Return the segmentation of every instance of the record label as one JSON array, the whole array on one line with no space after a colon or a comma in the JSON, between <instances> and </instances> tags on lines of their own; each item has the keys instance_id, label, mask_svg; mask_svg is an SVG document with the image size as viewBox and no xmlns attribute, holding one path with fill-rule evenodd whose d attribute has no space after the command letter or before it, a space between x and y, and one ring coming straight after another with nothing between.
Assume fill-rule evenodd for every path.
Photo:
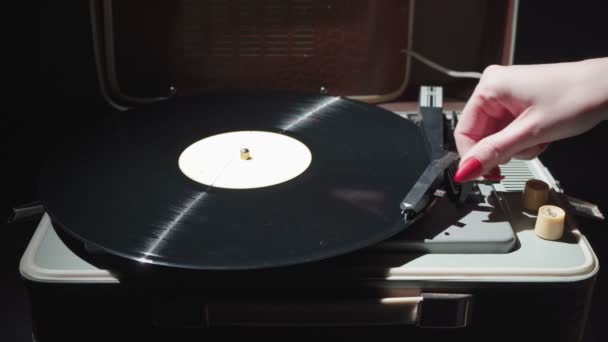
<instances>
[{"instance_id":1,"label":"record label","mask_svg":"<svg viewBox=\"0 0 608 342\"><path fill-rule=\"evenodd\" d=\"M178 162L180 170L192 180L205 185L229 189L254 189L278 184L293 179L305 171L311 163L312 156L310 150L300 141L285 135L271 132L257 131L236 131L210 136L194 143L184 150L180 157Z\"/></svg>"}]
</instances>

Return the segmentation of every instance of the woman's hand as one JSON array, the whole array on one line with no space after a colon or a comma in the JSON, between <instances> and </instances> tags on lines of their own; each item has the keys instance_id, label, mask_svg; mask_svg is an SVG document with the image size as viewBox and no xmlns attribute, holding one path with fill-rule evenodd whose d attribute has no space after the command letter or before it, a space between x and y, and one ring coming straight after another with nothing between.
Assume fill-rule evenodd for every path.
<instances>
[{"instance_id":1,"label":"woman's hand","mask_svg":"<svg viewBox=\"0 0 608 342\"><path fill-rule=\"evenodd\" d=\"M585 133L603 120L608 119L608 57L577 62L535 65L501 66L490 66L483 73L481 79L464 109L455 131L455 139L461 158L460 166L454 180L458 182L466 182L484 175L489 178L500 177L498 165L508 162L511 158L524 159L532 159L541 153L549 142Z\"/></svg>"}]
</instances>

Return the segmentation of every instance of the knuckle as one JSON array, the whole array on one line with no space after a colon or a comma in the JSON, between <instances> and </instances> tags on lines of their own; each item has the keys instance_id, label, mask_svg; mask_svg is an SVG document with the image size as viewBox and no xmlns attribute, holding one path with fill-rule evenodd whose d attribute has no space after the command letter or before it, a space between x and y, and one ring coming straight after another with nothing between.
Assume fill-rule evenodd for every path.
<instances>
[{"instance_id":1,"label":"knuckle","mask_svg":"<svg viewBox=\"0 0 608 342\"><path fill-rule=\"evenodd\" d=\"M509 163L511 161L512 157L506 156L508 157L503 157L499 162L500 165L504 165Z\"/></svg>"},{"instance_id":2,"label":"knuckle","mask_svg":"<svg viewBox=\"0 0 608 342\"><path fill-rule=\"evenodd\" d=\"M483 75L492 75L499 71L503 66L496 64L490 64L484 68Z\"/></svg>"},{"instance_id":3,"label":"knuckle","mask_svg":"<svg viewBox=\"0 0 608 342\"><path fill-rule=\"evenodd\" d=\"M541 138L546 128L543 122L539 119L539 115L529 115L526 119L524 124L522 124L521 128L518 133L519 133L519 138L524 138L528 137L532 140L536 140L537 138Z\"/></svg>"},{"instance_id":4,"label":"knuckle","mask_svg":"<svg viewBox=\"0 0 608 342\"><path fill-rule=\"evenodd\" d=\"M464 132L463 131L462 124L461 126L460 121L456 126L454 130L454 135L456 140L460 139L462 136Z\"/></svg>"},{"instance_id":5,"label":"knuckle","mask_svg":"<svg viewBox=\"0 0 608 342\"><path fill-rule=\"evenodd\" d=\"M488 81L492 81L501 78L502 72L502 71L505 67L500 65L494 64L487 66L484 70L482 74L482 80L487 82Z\"/></svg>"},{"instance_id":6,"label":"knuckle","mask_svg":"<svg viewBox=\"0 0 608 342\"><path fill-rule=\"evenodd\" d=\"M498 98L500 90L503 85L504 81L503 73L502 71L505 67L499 65L493 64L486 67L483 72L480 80L479 87L479 95L485 98L490 99Z\"/></svg>"},{"instance_id":7,"label":"knuckle","mask_svg":"<svg viewBox=\"0 0 608 342\"><path fill-rule=\"evenodd\" d=\"M508 157L505 154L505 148L492 137L488 137L485 142L485 146L488 154L492 159L497 160L501 160Z\"/></svg>"}]
</instances>

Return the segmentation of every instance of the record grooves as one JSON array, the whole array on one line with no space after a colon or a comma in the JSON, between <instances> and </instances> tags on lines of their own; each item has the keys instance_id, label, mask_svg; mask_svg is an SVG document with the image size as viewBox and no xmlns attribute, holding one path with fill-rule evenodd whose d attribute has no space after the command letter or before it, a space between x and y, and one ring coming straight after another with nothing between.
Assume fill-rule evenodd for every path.
<instances>
[{"instance_id":1,"label":"record grooves","mask_svg":"<svg viewBox=\"0 0 608 342\"><path fill-rule=\"evenodd\" d=\"M40 186L42 200L56 227L109 253L137 261L180 268L215 270L238 270L268 268L312 262L351 252L378 242L399 232L405 225L398 205L429 163L425 140L417 126L393 113L374 106L336 97L284 93L241 93L183 97L121 113L110 113L75 141L68 141L53 154L43 169ZM241 170L255 170L260 175L276 168L289 167L300 158L282 142L263 151L269 160L263 164L228 164L217 169L207 184L187 176L177 162L187 148L206 138L238 131L256 131L271 136L278 135L298 142L310 151L311 161L273 185L257 184L250 188L229 188L232 183L255 181L261 177ZM203 154L199 172L209 172L213 167ZM216 179L224 179L227 186L217 186ZM296 158L284 164L287 155ZM251 157L256 158L256 150L251 150ZM236 160L241 150L234 150Z\"/></svg>"}]
</instances>

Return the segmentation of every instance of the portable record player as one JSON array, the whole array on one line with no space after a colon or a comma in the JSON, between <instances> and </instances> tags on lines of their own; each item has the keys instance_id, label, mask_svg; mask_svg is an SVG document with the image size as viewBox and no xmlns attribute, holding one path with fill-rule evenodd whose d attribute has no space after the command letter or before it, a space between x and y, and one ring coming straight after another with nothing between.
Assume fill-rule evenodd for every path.
<instances>
[{"instance_id":1,"label":"portable record player","mask_svg":"<svg viewBox=\"0 0 608 342\"><path fill-rule=\"evenodd\" d=\"M413 29L414 2L328 2L310 4L306 1L235 4L185 1L152 9L174 14L158 25L181 28L178 39L167 33L156 43L177 53L150 55L149 64L134 68L124 38L151 33L122 21L133 9L129 4L91 1L91 14L101 90L116 110L92 124L93 130L73 136L77 144L63 144L47 163L41 178L41 195L46 211L22 259L20 269L31 297L35 339L42 341L72 338L157 338L164 334L201 334L204 327L223 326L399 326L409 337L509 340L522 337L578 341L583 333L598 262L590 245L578 229L574 214L586 206L568 197L539 160L513 161L501 166L503 180L455 184L452 179L458 160L451 134L463 105L446 102L443 86L421 86L416 102L399 100L405 89L383 95L341 96L362 91L373 93L406 85L394 77L382 79L369 65L403 72L406 82L420 76L410 72L412 36L407 39L408 60L392 60L395 51L401 56L400 36L388 39L387 49L351 60L368 83L353 82L339 64L320 69L313 66L348 58L348 51L336 52L322 44L336 40L341 44L373 27L383 34L403 25L402 16ZM544 202L566 210L563 236L553 239L540 238L535 230L537 214L523 208L529 179L548 185ZM126 96L124 91L148 83L140 79L159 63L168 63L170 69L159 78L176 82L167 96L145 97ZM294 20L287 43L272 35L285 23L272 21L285 9ZM508 8L512 19L516 3L486 8L487 21ZM262 69L275 62L277 74L267 75L246 68L257 64ZM353 45L357 53L367 51L360 45L377 41L366 35ZM234 9L239 11L236 29L221 30L232 23ZM137 89L144 92L158 92L160 82ZM281 91L258 91L267 76L270 87ZM510 49L489 55L509 60ZM508 47L514 23L501 41ZM352 18L367 19L354 31ZM332 22L320 8L338 13ZM380 24L373 20L382 14L390 18ZM125 82L119 82L117 70L122 70ZM245 62L251 55L260 57L250 64ZM313 22L316 30L301 31ZM234 81L239 89L225 90ZM243 59L231 60L236 50ZM312 84L321 94L310 94ZM501 44L483 42L484 48ZM342 31L330 26L339 21ZM327 80L318 88L317 78Z\"/></svg>"}]
</instances>

